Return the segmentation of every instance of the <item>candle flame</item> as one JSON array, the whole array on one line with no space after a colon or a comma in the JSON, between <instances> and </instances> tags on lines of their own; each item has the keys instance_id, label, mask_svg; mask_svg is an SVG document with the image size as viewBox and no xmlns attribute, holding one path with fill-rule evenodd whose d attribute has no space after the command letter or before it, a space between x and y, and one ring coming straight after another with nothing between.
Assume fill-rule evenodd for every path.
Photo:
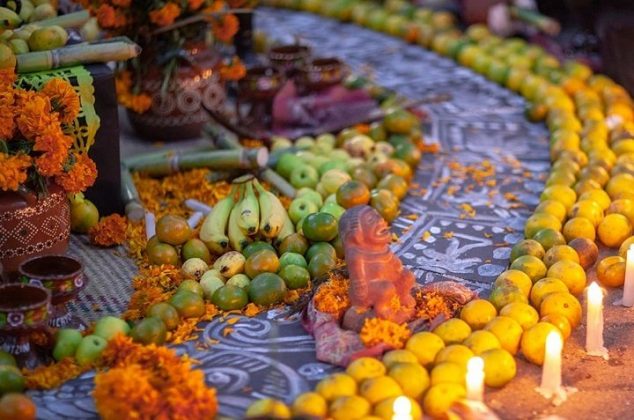
<instances>
[{"instance_id":1,"label":"candle flame","mask_svg":"<svg viewBox=\"0 0 634 420\"><path fill-rule=\"evenodd\" d=\"M588 287L587 296L588 302L593 305L599 305L602 303L603 297L603 293L600 287L596 282L592 282L590 286Z\"/></svg>"},{"instance_id":2,"label":"candle flame","mask_svg":"<svg viewBox=\"0 0 634 420\"><path fill-rule=\"evenodd\" d=\"M410 415L412 406L410 400L405 396L400 396L396 398L393 404L393 408L394 418L405 418Z\"/></svg>"},{"instance_id":3,"label":"candle flame","mask_svg":"<svg viewBox=\"0 0 634 420\"><path fill-rule=\"evenodd\" d=\"M556 331L551 331L548 335L546 339L546 344L545 349L546 353L552 355L561 353L563 345L562 340L560 333Z\"/></svg>"}]
</instances>

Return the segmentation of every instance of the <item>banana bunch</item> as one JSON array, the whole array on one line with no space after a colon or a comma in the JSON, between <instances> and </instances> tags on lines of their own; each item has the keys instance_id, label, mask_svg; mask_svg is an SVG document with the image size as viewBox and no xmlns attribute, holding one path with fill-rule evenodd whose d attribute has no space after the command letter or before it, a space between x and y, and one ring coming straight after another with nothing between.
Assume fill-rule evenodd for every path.
<instances>
[{"instance_id":1,"label":"banana bunch","mask_svg":"<svg viewBox=\"0 0 634 420\"><path fill-rule=\"evenodd\" d=\"M52 18L57 16L57 11L54 5L48 0L22 0L19 9L14 2L8 2L8 7L0 7L0 29L16 29L24 23L30 23Z\"/></svg>"},{"instance_id":2,"label":"banana bunch","mask_svg":"<svg viewBox=\"0 0 634 420\"><path fill-rule=\"evenodd\" d=\"M222 254L232 249L240 252L258 236L262 238L279 242L294 232L294 226L281 202L276 195L267 190L251 175L247 175L234 180L230 194L225 198L219 201L203 222L199 236L211 251L217 254Z\"/></svg>"}]
</instances>

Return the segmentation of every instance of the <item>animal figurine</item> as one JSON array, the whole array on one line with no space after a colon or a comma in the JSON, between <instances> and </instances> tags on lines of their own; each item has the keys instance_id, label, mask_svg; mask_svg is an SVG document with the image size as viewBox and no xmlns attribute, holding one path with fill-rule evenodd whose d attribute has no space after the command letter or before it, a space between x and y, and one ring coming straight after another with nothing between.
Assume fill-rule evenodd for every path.
<instances>
[{"instance_id":1,"label":"animal figurine","mask_svg":"<svg viewBox=\"0 0 634 420\"><path fill-rule=\"evenodd\" d=\"M414 274L404 268L401 261L390 249L391 234L387 223L375 209L366 205L351 207L342 216L339 223L339 231L343 244L350 282L349 294L351 306L344 318L344 328L347 323L359 325L364 315L369 316L373 311L375 316L398 323L407 322L413 315L416 303L411 293L415 282Z\"/></svg>"}]
</instances>

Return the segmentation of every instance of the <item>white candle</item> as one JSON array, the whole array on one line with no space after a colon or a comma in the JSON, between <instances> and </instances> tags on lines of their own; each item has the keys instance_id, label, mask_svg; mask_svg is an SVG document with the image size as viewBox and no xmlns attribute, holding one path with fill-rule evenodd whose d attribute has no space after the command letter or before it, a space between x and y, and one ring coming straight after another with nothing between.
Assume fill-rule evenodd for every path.
<instances>
[{"instance_id":1,"label":"white candle","mask_svg":"<svg viewBox=\"0 0 634 420\"><path fill-rule=\"evenodd\" d=\"M145 212L145 225L146 237L148 240L155 235L156 222L154 213L149 212Z\"/></svg>"},{"instance_id":2,"label":"white candle","mask_svg":"<svg viewBox=\"0 0 634 420\"><path fill-rule=\"evenodd\" d=\"M627 252L626 267L625 277L623 298L621 302L621 305L628 307L634 306L634 245L631 245Z\"/></svg>"},{"instance_id":3,"label":"white candle","mask_svg":"<svg viewBox=\"0 0 634 420\"><path fill-rule=\"evenodd\" d=\"M411 410L412 408L410 400L404 396L400 396L395 399L393 406L393 413L392 420L412 420Z\"/></svg>"},{"instance_id":4,"label":"white candle","mask_svg":"<svg viewBox=\"0 0 634 420\"><path fill-rule=\"evenodd\" d=\"M188 220L188 225L189 225L191 229L195 229L195 228L202 219L204 215L202 212L196 212L192 214Z\"/></svg>"},{"instance_id":5,"label":"white candle","mask_svg":"<svg viewBox=\"0 0 634 420\"><path fill-rule=\"evenodd\" d=\"M561 335L557 332L553 331L547 336L545 348L545 353L543 367L541 384L540 388L543 395L549 398L557 394L561 388L561 356L563 344Z\"/></svg>"},{"instance_id":6,"label":"white candle","mask_svg":"<svg viewBox=\"0 0 634 420\"><path fill-rule=\"evenodd\" d=\"M466 377L467 399L474 401L483 401L484 383L484 363L482 358L478 357L473 357L468 361Z\"/></svg>"},{"instance_id":7,"label":"white candle","mask_svg":"<svg viewBox=\"0 0 634 420\"><path fill-rule=\"evenodd\" d=\"M604 347L603 334L603 292L595 281L587 288L587 297L586 301L587 305L586 345L586 350L589 355L604 357L607 361L608 355L608 350Z\"/></svg>"},{"instance_id":8,"label":"white candle","mask_svg":"<svg viewBox=\"0 0 634 420\"><path fill-rule=\"evenodd\" d=\"M193 199L188 199L184 201L185 206L194 211L203 213L203 215L207 215L211 210L212 208L209 206L197 200Z\"/></svg>"}]
</instances>

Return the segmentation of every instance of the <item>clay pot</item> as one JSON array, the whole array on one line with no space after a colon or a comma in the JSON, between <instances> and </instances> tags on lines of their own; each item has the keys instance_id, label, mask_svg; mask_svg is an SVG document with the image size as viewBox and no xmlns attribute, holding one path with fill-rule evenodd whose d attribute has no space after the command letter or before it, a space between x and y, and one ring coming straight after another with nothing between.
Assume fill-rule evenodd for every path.
<instances>
[{"instance_id":1,"label":"clay pot","mask_svg":"<svg viewBox=\"0 0 634 420\"><path fill-rule=\"evenodd\" d=\"M67 250L70 233L70 207L66 194L62 188L55 184L49 184L47 195L38 199L36 194L22 194L15 192L0 192L0 262L4 269L4 278L9 281L16 279L19 265L24 261L35 256L54 254L62 254Z\"/></svg>"},{"instance_id":2,"label":"clay pot","mask_svg":"<svg viewBox=\"0 0 634 420\"><path fill-rule=\"evenodd\" d=\"M52 296L51 302L54 306L49 323L51 327L59 328L69 326L73 317L68 311L66 307L66 303L76 298L77 294L87 285L83 273L83 266L79 260L68 256L60 255L47 255L34 257L22 263L19 268L19 272L21 276L20 280L31 285L41 286L51 291Z\"/></svg>"},{"instance_id":3,"label":"clay pot","mask_svg":"<svg viewBox=\"0 0 634 420\"><path fill-rule=\"evenodd\" d=\"M347 70L343 62L336 58L316 58L311 60L299 69L297 77L299 83L306 91L314 91L324 89L341 83L346 76Z\"/></svg>"},{"instance_id":4,"label":"clay pot","mask_svg":"<svg viewBox=\"0 0 634 420\"><path fill-rule=\"evenodd\" d=\"M141 57L142 66L149 69L141 83L141 90L152 95L152 107L141 115L128 109L128 116L133 127L140 136L153 141L171 141L189 139L199 137L203 126L209 121L209 117L203 106L209 109L219 109L224 103L226 96L225 85L220 81L219 74L216 69L220 62L220 57L202 42L193 42L186 45L183 49L189 60L179 60L165 94L161 93L164 76L162 68L156 64L156 55L151 48L145 49Z\"/></svg>"},{"instance_id":5,"label":"clay pot","mask_svg":"<svg viewBox=\"0 0 634 420\"><path fill-rule=\"evenodd\" d=\"M238 96L236 99L236 113L239 123L254 129L269 129L272 121L272 105L275 96L283 86L285 79L283 73L279 70L273 67L255 67L248 70L245 77L238 82Z\"/></svg>"}]
</instances>

